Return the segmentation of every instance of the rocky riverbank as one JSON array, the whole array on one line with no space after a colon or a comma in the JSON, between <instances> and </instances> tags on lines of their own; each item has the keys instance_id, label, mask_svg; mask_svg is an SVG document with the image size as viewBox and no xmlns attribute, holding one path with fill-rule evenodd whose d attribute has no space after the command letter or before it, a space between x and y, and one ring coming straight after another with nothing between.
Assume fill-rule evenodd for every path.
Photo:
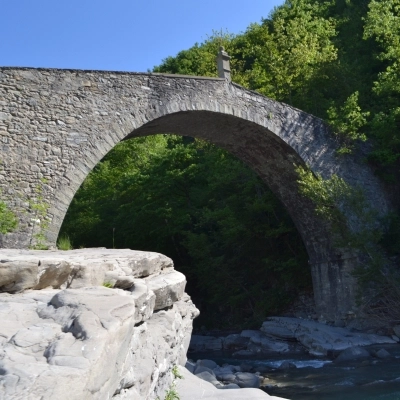
<instances>
[{"instance_id":1,"label":"rocky riverbank","mask_svg":"<svg viewBox=\"0 0 400 400\"><path fill-rule=\"evenodd\" d=\"M399 338L397 335L385 336L332 326L314 321L297 318L273 317L263 323L260 330L245 330L240 333L224 336L192 335L188 356L198 361L194 363L188 362L187 367L196 375L217 387L229 388L235 385L246 387L260 387L267 393L293 399L313 399L326 398L328 392L332 391L332 399L341 399L346 393L339 389L361 385L365 397L365 387L380 382L384 391L397 390L400 383L400 369L397 361L400 356ZM386 387L393 384L397 385L394 389ZM398 327L394 327L393 333L398 332Z\"/></svg>"},{"instance_id":2,"label":"rocky riverbank","mask_svg":"<svg viewBox=\"0 0 400 400\"><path fill-rule=\"evenodd\" d=\"M271 317L264 322L259 330L244 330L239 334L232 334L225 337L219 337L204 335L192 335L189 350L193 352L226 351L233 352L233 356L243 357L260 356L265 356L273 354L298 353L304 352L314 356L329 356L333 358L345 349L381 344L397 344L400 340L397 335L385 336L346 329L325 324L310 320L286 317Z\"/></svg>"}]
</instances>

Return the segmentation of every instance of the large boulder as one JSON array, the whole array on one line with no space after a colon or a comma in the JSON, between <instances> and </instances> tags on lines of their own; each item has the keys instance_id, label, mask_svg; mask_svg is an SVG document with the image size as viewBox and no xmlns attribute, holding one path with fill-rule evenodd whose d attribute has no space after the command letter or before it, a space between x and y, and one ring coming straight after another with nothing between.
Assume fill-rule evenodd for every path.
<instances>
[{"instance_id":1,"label":"large boulder","mask_svg":"<svg viewBox=\"0 0 400 400\"><path fill-rule=\"evenodd\" d=\"M196 377L197 377L216 386L216 387L221 386L221 384L216 378L214 374L208 371L202 370L204 371L198 372L200 373L195 373Z\"/></svg>"},{"instance_id":2,"label":"large boulder","mask_svg":"<svg viewBox=\"0 0 400 400\"><path fill-rule=\"evenodd\" d=\"M215 361L206 359L201 359L197 360L196 364L198 367L203 366L201 367L206 367L212 370L218 367L217 363Z\"/></svg>"},{"instance_id":3,"label":"large boulder","mask_svg":"<svg viewBox=\"0 0 400 400\"><path fill-rule=\"evenodd\" d=\"M296 335L295 330L292 329L292 324L282 323L282 319L276 320L278 319L270 319L263 323L260 330L268 335L287 340L296 340Z\"/></svg>"},{"instance_id":4,"label":"large boulder","mask_svg":"<svg viewBox=\"0 0 400 400\"><path fill-rule=\"evenodd\" d=\"M268 336L264 333L260 331L254 330L243 330L240 336L244 338L249 340L247 348L251 352L260 354L277 353L286 353L290 351L295 351L293 346L289 346L289 344L281 339L273 338L275 337Z\"/></svg>"},{"instance_id":5,"label":"large boulder","mask_svg":"<svg viewBox=\"0 0 400 400\"><path fill-rule=\"evenodd\" d=\"M371 357L370 353L366 350L360 347L351 347L341 352L335 360L336 363L349 362L364 360L371 358Z\"/></svg>"},{"instance_id":6,"label":"large boulder","mask_svg":"<svg viewBox=\"0 0 400 400\"><path fill-rule=\"evenodd\" d=\"M234 382L235 378L235 374L236 372L233 367L234 366L225 366L221 367L218 367L213 370L216 376L219 381L228 382Z\"/></svg>"},{"instance_id":7,"label":"large boulder","mask_svg":"<svg viewBox=\"0 0 400 400\"><path fill-rule=\"evenodd\" d=\"M43 251L0 250L0 399L39 398L43 400L58 399L78 400L83 399L128 399L163 398L173 379L172 366L178 364L184 365L192 329L192 321L199 313L184 290L185 277L173 270L171 259L156 253L136 252L130 250L84 249L69 252Z\"/></svg>"},{"instance_id":8,"label":"large boulder","mask_svg":"<svg viewBox=\"0 0 400 400\"><path fill-rule=\"evenodd\" d=\"M259 388L260 386L260 378L256 375L251 373L245 372L239 372L235 374L235 379L234 383L236 383L239 387L244 388Z\"/></svg>"},{"instance_id":9,"label":"large boulder","mask_svg":"<svg viewBox=\"0 0 400 400\"><path fill-rule=\"evenodd\" d=\"M223 346L223 343L222 338L217 338L212 336L192 335L191 340L190 339L189 351L198 352L215 351L222 350Z\"/></svg>"},{"instance_id":10,"label":"large boulder","mask_svg":"<svg viewBox=\"0 0 400 400\"><path fill-rule=\"evenodd\" d=\"M232 334L223 338L223 348L227 350L239 350L246 349L248 344L250 340L250 338L239 334Z\"/></svg>"},{"instance_id":11,"label":"large boulder","mask_svg":"<svg viewBox=\"0 0 400 400\"><path fill-rule=\"evenodd\" d=\"M171 259L159 253L135 251L127 249L121 250L98 248L96 249L80 249L71 251L39 250L0 249L0 292L18 293L28 289L59 288L78 288L94 286L100 286L106 283L114 285L119 281L123 289L132 284L132 278L141 278L152 275L157 275L165 269L173 268L173 263Z\"/></svg>"},{"instance_id":12,"label":"large boulder","mask_svg":"<svg viewBox=\"0 0 400 400\"><path fill-rule=\"evenodd\" d=\"M216 376L219 381L226 383L226 382L233 383L234 383L236 379L236 375L230 372L231 373L223 373L219 372Z\"/></svg>"},{"instance_id":13,"label":"large boulder","mask_svg":"<svg viewBox=\"0 0 400 400\"><path fill-rule=\"evenodd\" d=\"M159 310L170 306L177 301L183 296L186 283L186 279L184 275L177 271L169 269L156 276L151 276L145 279L145 282L150 290L154 292L156 298L154 310Z\"/></svg>"}]
</instances>

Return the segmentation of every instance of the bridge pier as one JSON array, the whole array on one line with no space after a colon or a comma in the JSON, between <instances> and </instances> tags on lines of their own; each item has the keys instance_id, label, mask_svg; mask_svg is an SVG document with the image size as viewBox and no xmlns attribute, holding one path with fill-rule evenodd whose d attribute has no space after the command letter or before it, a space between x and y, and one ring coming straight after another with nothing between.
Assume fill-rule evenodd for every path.
<instances>
[{"instance_id":1,"label":"bridge pier","mask_svg":"<svg viewBox=\"0 0 400 400\"><path fill-rule=\"evenodd\" d=\"M319 319L329 321L335 321L344 320L349 316L357 313L356 299L357 293L357 280L352 273L357 265L358 261L357 257L340 258L324 261L312 264L310 262L313 284L314 296L316 307L317 315Z\"/></svg>"}]
</instances>

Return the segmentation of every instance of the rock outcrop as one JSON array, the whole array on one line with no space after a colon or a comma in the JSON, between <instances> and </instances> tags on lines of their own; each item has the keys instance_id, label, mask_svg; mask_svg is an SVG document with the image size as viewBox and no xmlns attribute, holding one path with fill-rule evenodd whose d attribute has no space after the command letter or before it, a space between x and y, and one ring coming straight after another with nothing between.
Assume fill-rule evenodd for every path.
<instances>
[{"instance_id":1,"label":"rock outcrop","mask_svg":"<svg viewBox=\"0 0 400 400\"><path fill-rule=\"evenodd\" d=\"M200 378L197 376L192 374L185 368L179 366L179 370L183 377L183 379L179 379L177 383L177 387L181 400L259 400L286 400L280 397L271 396L261 390L254 388L246 388L238 389L226 387L226 390L222 390L215 387L212 383Z\"/></svg>"},{"instance_id":2,"label":"rock outcrop","mask_svg":"<svg viewBox=\"0 0 400 400\"><path fill-rule=\"evenodd\" d=\"M223 337L193 335L189 347L189 351L196 352L206 352L223 350L233 352L234 357L250 357L264 355L298 353L305 352L315 356L337 355L342 351L349 348L379 344L394 344L398 341L390 337L353 331L345 328L336 327L310 320L287 317L271 317L262 324L261 330L245 330L238 334L233 334Z\"/></svg>"},{"instance_id":3,"label":"rock outcrop","mask_svg":"<svg viewBox=\"0 0 400 400\"><path fill-rule=\"evenodd\" d=\"M367 346L375 344L394 344L397 342L390 337L358 332L352 332L345 328L335 327L320 323L315 321L286 317L271 317L262 324L261 331L268 336L300 343L311 355L324 356L331 352L338 352L352 347Z\"/></svg>"},{"instance_id":4,"label":"rock outcrop","mask_svg":"<svg viewBox=\"0 0 400 400\"><path fill-rule=\"evenodd\" d=\"M178 364L184 365L192 328L192 320L198 315L198 311L184 291L186 281L184 275L174 270L172 260L160 254L127 250L85 249L64 252L58 251L9 250L4 248L0 254L0 399L58 399L128 399L137 400L163 398L173 379L171 368Z\"/></svg>"}]
</instances>

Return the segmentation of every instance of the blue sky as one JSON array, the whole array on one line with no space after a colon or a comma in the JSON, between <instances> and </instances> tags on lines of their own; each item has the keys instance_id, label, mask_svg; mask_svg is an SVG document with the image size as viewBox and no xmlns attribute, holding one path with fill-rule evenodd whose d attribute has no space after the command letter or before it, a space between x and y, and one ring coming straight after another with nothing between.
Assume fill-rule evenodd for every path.
<instances>
[{"instance_id":1,"label":"blue sky","mask_svg":"<svg viewBox=\"0 0 400 400\"><path fill-rule=\"evenodd\" d=\"M204 0L200 1L186 0L95 0L0 0L0 66L13 66L67 68L129 71L144 72L161 63L163 59L204 40L215 30L233 33L243 32L251 22L260 22L262 17L267 17L274 6L282 4L284 0L250 0L240 2L236 0Z\"/></svg>"}]
</instances>

